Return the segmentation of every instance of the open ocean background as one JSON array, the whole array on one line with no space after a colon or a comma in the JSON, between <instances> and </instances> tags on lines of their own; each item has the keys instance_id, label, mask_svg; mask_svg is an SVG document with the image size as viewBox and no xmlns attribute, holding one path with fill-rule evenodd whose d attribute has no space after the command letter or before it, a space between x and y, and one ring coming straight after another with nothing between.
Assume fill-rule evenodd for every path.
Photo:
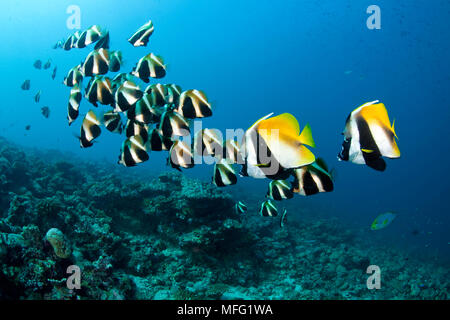
<instances>
[{"instance_id":1,"label":"open ocean background","mask_svg":"<svg viewBox=\"0 0 450 320\"><path fill-rule=\"evenodd\" d=\"M208 0L132 1L39 1L20 0L3 2L0 10L1 42L0 62L1 78L0 135L21 145L72 153L94 162L116 163L123 137L104 131L93 148L81 149L76 138L83 116L91 106L83 98L78 120L68 128L66 117L69 90L61 83L68 70L82 61L94 46L67 51L51 49L54 43L74 32L66 28L66 8L73 3L81 7L81 31L96 23L110 30L111 49L121 49L126 62L120 71L131 71L138 59L150 52L161 55L169 66L163 83L178 83L184 90L192 88L203 90L213 104L213 117L203 119L203 127L224 129L231 128L247 128L261 117L269 113L292 113L303 126L309 122L317 146L313 151L316 156L323 157L330 168L335 168L337 175L334 192L308 197L295 196L287 206L307 208L319 218L336 218L343 225L366 232L367 241L390 247L400 247L448 264L450 255L449 151L448 143L450 111L450 30L448 23L450 16L450 2L444 0L310 1L212 1ZM395 126L402 155L400 159L387 161L387 171L379 173L365 166L339 162L336 157L341 148L343 127L348 114L363 103L378 99L386 105L391 120L396 119ZM133 48L126 40L135 30L151 18L156 28L147 47ZM167 170L165 155L151 152L149 161L129 170L135 173L156 173ZM230 191L239 188L264 200L268 181L243 178ZM374 232L368 228L376 216L387 211L398 212L396 220L386 229ZM369 30L366 26L366 8L373 3L381 7L381 30ZM213 166L201 165L183 173L207 181L211 179ZM52 67L47 70L35 70L32 63L39 58L45 63L51 57ZM31 91L21 91L20 86L25 79L31 79ZM40 112L41 106L50 106L50 118L45 119ZM40 103L35 103L33 97L38 90L42 91ZM58 67L56 80L50 79L54 64ZM290 210L290 219L295 219L295 211ZM25 125L32 125L26 132Z\"/></svg>"}]
</instances>

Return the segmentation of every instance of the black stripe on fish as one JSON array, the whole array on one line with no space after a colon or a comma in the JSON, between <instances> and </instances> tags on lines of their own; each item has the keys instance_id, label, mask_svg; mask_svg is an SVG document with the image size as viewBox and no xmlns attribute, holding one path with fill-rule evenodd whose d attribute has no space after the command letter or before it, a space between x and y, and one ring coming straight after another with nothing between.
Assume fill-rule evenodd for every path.
<instances>
[{"instance_id":1,"label":"black stripe on fish","mask_svg":"<svg viewBox=\"0 0 450 320\"><path fill-rule=\"evenodd\" d=\"M212 111L211 106L206 97L206 96L202 91L193 89L195 90L190 90L184 91L181 95L179 99L179 103L177 111L185 117L190 119L208 117L212 115Z\"/></svg>"},{"instance_id":2,"label":"black stripe on fish","mask_svg":"<svg viewBox=\"0 0 450 320\"><path fill-rule=\"evenodd\" d=\"M378 171L384 171L386 167L385 161L381 158L381 154L377 145L373 137L369 127L366 121L362 117L357 117L356 122L359 134L359 139L360 147L365 163L370 167ZM367 150L371 150L371 152L367 152L363 151L363 149Z\"/></svg>"},{"instance_id":3,"label":"black stripe on fish","mask_svg":"<svg viewBox=\"0 0 450 320\"><path fill-rule=\"evenodd\" d=\"M260 213L261 216L267 216L274 217L278 215L278 210L276 207L276 206L272 200L266 200L261 204Z\"/></svg>"},{"instance_id":4,"label":"black stripe on fish","mask_svg":"<svg viewBox=\"0 0 450 320\"><path fill-rule=\"evenodd\" d=\"M150 150L155 151L171 150L169 149L173 146L173 141L169 138L163 136L159 133L157 129L156 130L155 128L150 131L149 136L149 142Z\"/></svg>"},{"instance_id":5,"label":"black stripe on fish","mask_svg":"<svg viewBox=\"0 0 450 320\"><path fill-rule=\"evenodd\" d=\"M180 170L180 166L181 167L186 169L194 167L194 161L192 153L187 144L183 141L177 140L173 144L169 152L169 157L168 161L172 168Z\"/></svg>"},{"instance_id":6,"label":"black stripe on fish","mask_svg":"<svg viewBox=\"0 0 450 320\"><path fill-rule=\"evenodd\" d=\"M219 187L224 187L229 185L233 185L237 183L237 177L234 170L230 164L229 164L225 161L220 161L215 164L214 169L213 181L216 186Z\"/></svg>"},{"instance_id":7,"label":"black stripe on fish","mask_svg":"<svg viewBox=\"0 0 450 320\"><path fill-rule=\"evenodd\" d=\"M181 115L175 111L171 110L167 110L162 114L159 128L162 135L169 138L173 136L186 136L190 134L189 124L185 118Z\"/></svg>"},{"instance_id":8,"label":"black stripe on fish","mask_svg":"<svg viewBox=\"0 0 450 320\"><path fill-rule=\"evenodd\" d=\"M115 93L115 111L119 111L124 112L131 108L136 104L138 100L142 98L143 94L139 87L133 82L127 80L119 87Z\"/></svg>"}]
</instances>

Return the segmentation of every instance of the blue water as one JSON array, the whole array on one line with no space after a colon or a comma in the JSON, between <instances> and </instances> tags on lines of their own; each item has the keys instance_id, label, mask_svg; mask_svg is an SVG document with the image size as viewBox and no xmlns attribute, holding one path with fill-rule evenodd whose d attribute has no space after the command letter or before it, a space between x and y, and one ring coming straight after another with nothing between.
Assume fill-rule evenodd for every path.
<instances>
[{"instance_id":1,"label":"blue water","mask_svg":"<svg viewBox=\"0 0 450 320\"><path fill-rule=\"evenodd\" d=\"M368 240L389 246L399 246L443 259L449 258L450 205L448 200L450 175L446 165L450 154L446 139L449 133L450 41L450 2L435 0L431 2L414 0L338 1L218 1L203 0L189 1L23 1L3 2L0 17L2 50L0 54L1 82L0 134L22 145L56 149L77 154L95 161L116 162L123 137L104 131L93 148L81 150L74 135L78 134L82 116L71 127L67 126L66 109L69 90L61 83L68 69L80 63L93 47L68 52L51 48L56 41L74 32L66 28L66 8L73 3L81 7L81 30L96 23L109 29L111 37L111 49L121 49L126 60L122 70L130 71L138 59L150 52L162 55L169 68L163 83L177 83L184 89L194 88L203 90L214 105L214 116L203 121L203 126L224 130L228 128L247 128L265 114L289 112L296 116L302 126L309 122L317 146L313 153L324 158L337 173L334 192L308 198L296 196L290 205L309 207L320 217L335 217L344 225L366 231ZM402 156L398 160L387 160L387 170L381 173L364 166L337 161L336 155L340 150L345 119L353 109L366 102L378 99L386 105L392 122L394 118ZM135 30L151 18L156 28L148 47L133 48L126 40ZM148 162L129 170L137 172L159 172L167 169L164 155L152 153ZM368 227L379 213L393 210L398 213L397 219L385 230L371 232ZM381 30L370 30L366 27L367 7L376 3L381 9ZM263 201L268 181L245 178L237 183L251 192L260 191ZM35 58L45 62L49 57L58 67L57 79L51 80L51 70L37 70L32 67ZM189 175L209 181L213 167L204 165L184 172ZM51 110L50 119L44 119L39 108L47 104ZM31 79L31 91L22 91L19 87L25 79ZM84 99L79 110L84 114L92 106ZM37 105L32 98L38 90L42 90L41 101ZM25 125L31 125L31 131L25 131ZM419 235L412 235L412 230L419 230Z\"/></svg>"}]
</instances>

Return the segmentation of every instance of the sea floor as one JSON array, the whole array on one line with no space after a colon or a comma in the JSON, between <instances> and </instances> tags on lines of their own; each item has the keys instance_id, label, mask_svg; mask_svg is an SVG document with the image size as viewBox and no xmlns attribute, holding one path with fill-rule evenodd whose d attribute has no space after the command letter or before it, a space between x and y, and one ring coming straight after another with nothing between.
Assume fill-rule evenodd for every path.
<instances>
[{"instance_id":1,"label":"sea floor","mask_svg":"<svg viewBox=\"0 0 450 320\"><path fill-rule=\"evenodd\" d=\"M265 218L258 216L256 209L250 206L247 214L239 215L234 210L235 198L225 190L171 171L154 177L125 176L118 166L108 166L73 160L55 152L29 151L0 138L0 299L446 299L450 298L449 265L442 262L429 260L396 248L371 245L357 233L344 227L336 219L291 220L281 229L278 218ZM381 265L380 289L368 289L366 269L373 264ZM81 289L67 289L67 267L77 265L81 271Z\"/></svg>"}]
</instances>

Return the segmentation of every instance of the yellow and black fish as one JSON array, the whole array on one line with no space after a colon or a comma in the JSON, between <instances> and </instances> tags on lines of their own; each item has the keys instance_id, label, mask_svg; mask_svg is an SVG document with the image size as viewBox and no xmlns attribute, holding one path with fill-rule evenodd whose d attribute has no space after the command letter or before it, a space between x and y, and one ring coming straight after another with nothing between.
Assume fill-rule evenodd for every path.
<instances>
[{"instance_id":1,"label":"yellow and black fish","mask_svg":"<svg viewBox=\"0 0 450 320\"><path fill-rule=\"evenodd\" d=\"M109 53L107 49L100 48L96 50L91 51L86 58L81 68L82 73L87 76L103 75L107 73L109 69L110 57Z\"/></svg>"},{"instance_id":2,"label":"yellow and black fish","mask_svg":"<svg viewBox=\"0 0 450 320\"><path fill-rule=\"evenodd\" d=\"M30 89L30 80L25 80L21 86L21 89L26 91Z\"/></svg>"},{"instance_id":3,"label":"yellow and black fish","mask_svg":"<svg viewBox=\"0 0 450 320\"><path fill-rule=\"evenodd\" d=\"M365 103L353 111L347 118L345 128L343 133L344 137L344 141L342 145L342 149L338 156L338 160L349 161L358 164L365 164L374 169L380 171L384 171L386 167L386 163L382 157L393 158L400 158L400 151L396 141L397 136L394 127L395 122L391 125L385 105L376 101Z\"/></svg>"},{"instance_id":4,"label":"yellow and black fish","mask_svg":"<svg viewBox=\"0 0 450 320\"><path fill-rule=\"evenodd\" d=\"M153 84L148 86L145 90L145 93L149 95L150 102L152 106L157 106L161 107L165 105L166 101L167 89L163 84L157 83L158 84Z\"/></svg>"},{"instance_id":5,"label":"yellow and black fish","mask_svg":"<svg viewBox=\"0 0 450 320\"><path fill-rule=\"evenodd\" d=\"M179 98L179 103L177 109L178 112L186 118L190 119L208 117L212 115L212 111L211 106L207 99L206 95L202 91L193 89L195 90L189 90L182 92Z\"/></svg>"},{"instance_id":6,"label":"yellow and black fish","mask_svg":"<svg viewBox=\"0 0 450 320\"><path fill-rule=\"evenodd\" d=\"M149 94L145 93L142 98L138 100L134 107L128 109L127 113L127 117L131 120L141 123L145 124L154 123L159 123L161 116L163 112L163 108L152 105L151 98Z\"/></svg>"},{"instance_id":7,"label":"yellow and black fish","mask_svg":"<svg viewBox=\"0 0 450 320\"><path fill-rule=\"evenodd\" d=\"M148 160L149 158L145 145L145 143L142 138L143 137L137 136L132 136L125 140L122 145L121 152L118 163L123 165L127 167L135 166L138 164Z\"/></svg>"},{"instance_id":8,"label":"yellow and black fish","mask_svg":"<svg viewBox=\"0 0 450 320\"><path fill-rule=\"evenodd\" d=\"M94 76L90 81L86 89L85 98L95 106L98 107L97 102L98 102L104 105L113 105L114 101L112 90L111 80L107 77L99 76Z\"/></svg>"},{"instance_id":9,"label":"yellow and black fish","mask_svg":"<svg viewBox=\"0 0 450 320\"><path fill-rule=\"evenodd\" d=\"M98 49L102 48L105 49L109 49L110 47L110 42L109 31L105 31L98 41L97 42L94 48L94 49Z\"/></svg>"},{"instance_id":10,"label":"yellow and black fish","mask_svg":"<svg viewBox=\"0 0 450 320\"><path fill-rule=\"evenodd\" d=\"M197 155L204 156L216 156L221 159L223 156L223 149L222 140L223 142L222 136L219 130L215 129L210 129L206 128L198 131L194 137L194 151Z\"/></svg>"},{"instance_id":11,"label":"yellow and black fish","mask_svg":"<svg viewBox=\"0 0 450 320\"><path fill-rule=\"evenodd\" d=\"M278 210L275 204L271 199L265 201L261 204L260 211L261 212L259 212L261 216L267 216L274 217L278 215Z\"/></svg>"},{"instance_id":12,"label":"yellow and black fish","mask_svg":"<svg viewBox=\"0 0 450 320\"><path fill-rule=\"evenodd\" d=\"M109 71L114 72L115 72L119 71L123 62L122 52L118 50L114 51L110 51L110 56Z\"/></svg>"},{"instance_id":13,"label":"yellow and black fish","mask_svg":"<svg viewBox=\"0 0 450 320\"><path fill-rule=\"evenodd\" d=\"M236 184L237 182L237 177L233 168L231 164L227 163L226 161L222 159L221 161L217 162L214 166L213 183L218 187L223 187Z\"/></svg>"},{"instance_id":14,"label":"yellow and black fish","mask_svg":"<svg viewBox=\"0 0 450 320\"><path fill-rule=\"evenodd\" d=\"M103 114L103 123L108 131L121 134L123 130L123 125L122 120L120 114L112 111L110 111Z\"/></svg>"},{"instance_id":15,"label":"yellow and black fish","mask_svg":"<svg viewBox=\"0 0 450 320\"><path fill-rule=\"evenodd\" d=\"M176 140L170 148L168 162L171 167L181 171L180 167L186 169L194 167L194 161L192 153L188 145L184 141Z\"/></svg>"},{"instance_id":16,"label":"yellow and black fish","mask_svg":"<svg viewBox=\"0 0 450 320\"><path fill-rule=\"evenodd\" d=\"M247 207L243 202L239 201L235 204L235 209L236 213L241 214L243 214L247 211Z\"/></svg>"},{"instance_id":17,"label":"yellow and black fish","mask_svg":"<svg viewBox=\"0 0 450 320\"><path fill-rule=\"evenodd\" d=\"M154 30L153 24L151 20L145 24L138 29L128 40L128 42L132 44L134 47L145 46L146 46L149 40L149 38L152 34Z\"/></svg>"},{"instance_id":18,"label":"yellow and black fish","mask_svg":"<svg viewBox=\"0 0 450 320\"><path fill-rule=\"evenodd\" d=\"M325 163L321 158L317 158L315 162L309 165L299 168L293 169L293 175L295 179L293 183L293 192L298 193L302 195L307 196L315 194L322 192L329 192L333 191L334 187L333 179L332 174L328 169Z\"/></svg>"},{"instance_id":19,"label":"yellow and black fish","mask_svg":"<svg viewBox=\"0 0 450 320\"><path fill-rule=\"evenodd\" d=\"M82 81L84 76L81 70L81 66L79 65L76 66L70 69L67 75L64 79L64 81L63 81L66 86L72 87L76 84L80 85Z\"/></svg>"},{"instance_id":20,"label":"yellow and black fish","mask_svg":"<svg viewBox=\"0 0 450 320\"><path fill-rule=\"evenodd\" d=\"M165 99L167 104L171 104L178 105L179 103L179 99L181 95L182 91L181 87L175 84L167 84L165 85L167 92L166 99Z\"/></svg>"},{"instance_id":21,"label":"yellow and black fish","mask_svg":"<svg viewBox=\"0 0 450 320\"><path fill-rule=\"evenodd\" d=\"M140 79L146 83L148 83L150 78L163 78L166 73L166 65L164 65L163 59L159 56L150 53L139 60L135 68L133 69L132 74Z\"/></svg>"},{"instance_id":22,"label":"yellow and black fish","mask_svg":"<svg viewBox=\"0 0 450 320\"><path fill-rule=\"evenodd\" d=\"M126 124L126 135L127 137L138 136L142 137L144 143L147 142L149 136L148 135L148 125L142 124L140 124L131 120L128 120Z\"/></svg>"},{"instance_id":23,"label":"yellow and black fish","mask_svg":"<svg viewBox=\"0 0 450 320\"><path fill-rule=\"evenodd\" d=\"M41 91L40 89L36 94L34 98L35 102L38 103L40 101Z\"/></svg>"},{"instance_id":24,"label":"yellow and black fish","mask_svg":"<svg viewBox=\"0 0 450 320\"><path fill-rule=\"evenodd\" d=\"M80 38L80 32L78 31L77 30L74 34L70 35L64 43L63 45L63 49L67 51L72 50L70 49L75 48L79 38Z\"/></svg>"},{"instance_id":25,"label":"yellow and black fish","mask_svg":"<svg viewBox=\"0 0 450 320\"><path fill-rule=\"evenodd\" d=\"M159 129L161 134L166 137L170 138L173 136L186 136L190 134L189 124L185 118L177 112L173 110L168 109L162 114Z\"/></svg>"},{"instance_id":26,"label":"yellow and black fish","mask_svg":"<svg viewBox=\"0 0 450 320\"><path fill-rule=\"evenodd\" d=\"M139 86L132 81L127 80L121 84L115 93L115 111L124 112L131 108L135 106L138 100L142 98L143 94Z\"/></svg>"},{"instance_id":27,"label":"yellow and black fish","mask_svg":"<svg viewBox=\"0 0 450 320\"><path fill-rule=\"evenodd\" d=\"M76 84L71 88L70 95L68 105L68 113L67 118L69 122L69 127L72 123L72 122L76 120L79 114L79 108L82 97L81 91L79 85L80 84Z\"/></svg>"},{"instance_id":28,"label":"yellow and black fish","mask_svg":"<svg viewBox=\"0 0 450 320\"><path fill-rule=\"evenodd\" d=\"M153 151L165 151L170 150L173 144L173 141L169 138L162 136L159 132L159 130L154 128L149 133L149 139L148 141L149 149Z\"/></svg>"},{"instance_id":29,"label":"yellow and black fish","mask_svg":"<svg viewBox=\"0 0 450 320\"><path fill-rule=\"evenodd\" d=\"M289 183L288 181L284 180L272 180L269 185L269 189L267 195L270 198L274 200L280 201L286 199L291 199L293 196L293 192L292 187Z\"/></svg>"},{"instance_id":30,"label":"yellow and black fish","mask_svg":"<svg viewBox=\"0 0 450 320\"><path fill-rule=\"evenodd\" d=\"M102 37L104 33L101 29L101 27L97 25L94 25L89 28L81 33L75 45L76 48L84 48L89 45L96 42Z\"/></svg>"},{"instance_id":31,"label":"yellow and black fish","mask_svg":"<svg viewBox=\"0 0 450 320\"><path fill-rule=\"evenodd\" d=\"M80 146L83 148L91 147L93 145L92 141L98 137L101 133L100 122L94 112L91 109L85 116L81 127L80 136Z\"/></svg>"}]
</instances>

